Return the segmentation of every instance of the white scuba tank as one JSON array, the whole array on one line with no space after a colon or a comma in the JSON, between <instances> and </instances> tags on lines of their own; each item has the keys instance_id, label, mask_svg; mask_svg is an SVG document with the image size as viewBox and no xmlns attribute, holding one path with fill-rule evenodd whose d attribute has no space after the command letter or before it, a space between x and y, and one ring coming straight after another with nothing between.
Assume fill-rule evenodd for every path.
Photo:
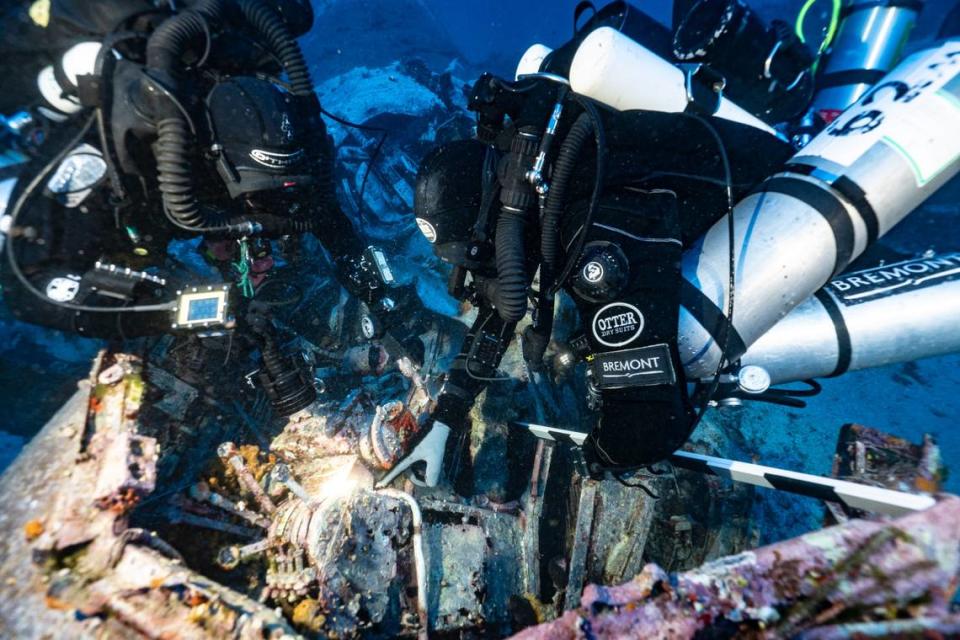
<instances>
[{"instance_id":1,"label":"white scuba tank","mask_svg":"<svg viewBox=\"0 0 960 640\"><path fill-rule=\"evenodd\" d=\"M793 309L805 301L868 247L960 171L960 38L955 38L908 57L789 161L783 173L768 178L757 191L743 199L734 209L736 284L730 356L738 357ZM689 378L712 377L722 356L715 337L723 335L718 323L727 309L729 248L728 222L725 216L683 255L683 276L689 284L679 319L680 355Z\"/></svg>"},{"instance_id":2,"label":"white scuba tank","mask_svg":"<svg viewBox=\"0 0 960 640\"><path fill-rule=\"evenodd\" d=\"M620 111L643 110L677 113L687 111L693 101L691 88L688 84L689 75L679 68L630 38L609 27L601 27L590 33L579 46L571 64L569 80L574 91ZM775 129L722 96L713 115L761 129L775 135Z\"/></svg>"},{"instance_id":3,"label":"white scuba tank","mask_svg":"<svg viewBox=\"0 0 960 640\"><path fill-rule=\"evenodd\" d=\"M77 96L77 84L79 76L93 74L95 70L96 60L102 45L98 42L81 42L68 49L56 66L50 65L41 70L37 78L37 84L40 92L47 104L42 107L46 116L55 121L63 121L68 116L80 111L82 107Z\"/></svg>"},{"instance_id":4,"label":"white scuba tank","mask_svg":"<svg viewBox=\"0 0 960 640\"><path fill-rule=\"evenodd\" d=\"M543 62L546 58L554 50L540 43L532 45L528 48L519 61L515 74L515 79L519 79L522 76L539 72Z\"/></svg>"}]
</instances>

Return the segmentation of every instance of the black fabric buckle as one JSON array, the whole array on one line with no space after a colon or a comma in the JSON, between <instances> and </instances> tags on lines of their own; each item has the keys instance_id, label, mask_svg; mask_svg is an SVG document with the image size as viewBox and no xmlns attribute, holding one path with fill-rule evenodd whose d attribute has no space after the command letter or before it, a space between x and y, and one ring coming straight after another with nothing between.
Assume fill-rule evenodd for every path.
<instances>
[{"instance_id":1,"label":"black fabric buckle","mask_svg":"<svg viewBox=\"0 0 960 640\"><path fill-rule=\"evenodd\" d=\"M102 77L98 75L90 74L78 76L77 81L77 95L81 104L85 107L98 107L102 106Z\"/></svg>"}]
</instances>

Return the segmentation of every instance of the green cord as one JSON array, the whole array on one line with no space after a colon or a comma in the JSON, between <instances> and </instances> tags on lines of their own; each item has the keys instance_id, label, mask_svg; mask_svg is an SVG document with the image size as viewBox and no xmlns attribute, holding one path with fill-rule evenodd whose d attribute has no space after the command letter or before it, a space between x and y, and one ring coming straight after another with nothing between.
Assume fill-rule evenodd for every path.
<instances>
[{"instance_id":1,"label":"green cord","mask_svg":"<svg viewBox=\"0 0 960 640\"><path fill-rule=\"evenodd\" d=\"M806 15L811 7L816 3L816 0L807 0L801 8L796 19L795 26L795 32L802 43L806 43L803 27Z\"/></svg>"},{"instance_id":2,"label":"green cord","mask_svg":"<svg viewBox=\"0 0 960 640\"><path fill-rule=\"evenodd\" d=\"M826 36L819 49L821 53L832 43L838 29L842 10L842 0L832 0L831 16Z\"/></svg>"},{"instance_id":3,"label":"green cord","mask_svg":"<svg viewBox=\"0 0 960 640\"><path fill-rule=\"evenodd\" d=\"M817 59L812 67L814 71L819 63L820 58L833 41L839 26L843 0L831 0L832 2L830 19L825 36L818 49L817 54ZM802 43L806 43L806 40L803 29L806 16L809 11L817 0L806 0L799 13L795 25L795 30L796 34Z\"/></svg>"},{"instance_id":4,"label":"green cord","mask_svg":"<svg viewBox=\"0 0 960 640\"><path fill-rule=\"evenodd\" d=\"M253 283L250 276L251 264L249 244L246 238L239 241L240 247L240 256L238 261L232 264L238 275L238 284L244 297L249 298L253 298L255 293Z\"/></svg>"}]
</instances>

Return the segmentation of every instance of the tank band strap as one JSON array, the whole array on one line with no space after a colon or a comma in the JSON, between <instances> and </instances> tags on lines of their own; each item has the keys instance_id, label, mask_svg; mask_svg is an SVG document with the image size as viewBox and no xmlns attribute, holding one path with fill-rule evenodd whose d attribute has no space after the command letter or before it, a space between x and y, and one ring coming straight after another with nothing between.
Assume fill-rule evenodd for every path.
<instances>
[{"instance_id":1,"label":"tank band strap","mask_svg":"<svg viewBox=\"0 0 960 640\"><path fill-rule=\"evenodd\" d=\"M62 95L66 95L68 91L74 93L77 91L77 86L67 75L62 65L62 61L52 65L54 77L61 89Z\"/></svg>"},{"instance_id":2,"label":"tank band strap","mask_svg":"<svg viewBox=\"0 0 960 640\"><path fill-rule=\"evenodd\" d=\"M877 8L905 8L919 13L924 5L921 0L877 0L851 4L843 8L840 15L841 19L845 18L856 12Z\"/></svg>"},{"instance_id":3,"label":"tank band strap","mask_svg":"<svg viewBox=\"0 0 960 640\"><path fill-rule=\"evenodd\" d=\"M839 307L833 297L826 290L822 289L815 294L816 299L822 304L835 327L838 345L838 355L836 369L827 377L836 377L848 371L852 360L852 344L848 328Z\"/></svg>"},{"instance_id":4,"label":"tank band strap","mask_svg":"<svg viewBox=\"0 0 960 640\"><path fill-rule=\"evenodd\" d=\"M861 216L866 226L867 232L867 245L871 244L879 238L879 220L875 210L866 198L865 192L854 182L846 176L841 176L830 185L847 199L856 209Z\"/></svg>"},{"instance_id":5,"label":"tank band strap","mask_svg":"<svg viewBox=\"0 0 960 640\"><path fill-rule=\"evenodd\" d=\"M881 70L859 69L852 69L823 74L818 80L817 85L819 90L835 87L852 85L865 84L873 85L880 81L888 72Z\"/></svg>"},{"instance_id":6,"label":"tank band strap","mask_svg":"<svg viewBox=\"0 0 960 640\"><path fill-rule=\"evenodd\" d=\"M733 362L740 358L747 350L745 343L733 325L719 307L699 289L684 278L681 278L679 296L680 302L713 338L721 348L726 344L727 348L726 358L727 362Z\"/></svg>"},{"instance_id":7,"label":"tank band strap","mask_svg":"<svg viewBox=\"0 0 960 640\"><path fill-rule=\"evenodd\" d=\"M867 199L866 194L854 181L844 175L827 181L830 186L846 198L857 210L864 222L867 230L867 245L871 244L879 238L879 219L874 209ZM818 169L811 165L800 163L791 163L786 166L785 170L804 175L811 175Z\"/></svg>"},{"instance_id":8,"label":"tank band strap","mask_svg":"<svg viewBox=\"0 0 960 640\"><path fill-rule=\"evenodd\" d=\"M778 193L792 197L803 202L817 211L827 221L834 235L836 250L836 259L833 271L834 275L843 270L851 261L854 251L854 226L849 212L837 196L811 182L793 177L775 177L763 183L758 191L768 193Z\"/></svg>"}]
</instances>

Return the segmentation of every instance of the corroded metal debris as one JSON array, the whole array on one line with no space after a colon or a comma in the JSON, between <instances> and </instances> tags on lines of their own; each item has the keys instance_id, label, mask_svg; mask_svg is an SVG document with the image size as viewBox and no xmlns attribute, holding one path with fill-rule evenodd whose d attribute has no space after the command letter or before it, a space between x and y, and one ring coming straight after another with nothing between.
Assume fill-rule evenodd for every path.
<instances>
[{"instance_id":1,"label":"corroded metal debris","mask_svg":"<svg viewBox=\"0 0 960 640\"><path fill-rule=\"evenodd\" d=\"M847 637L817 634L816 627L844 623L884 622L893 625L892 619L923 618L935 625L949 624L949 604L957 589L960 553L955 537L960 529L960 497L945 496L931 509L888 522L856 520L777 544L710 562L696 569L672 575L650 563L633 581L614 587L591 585L586 589L579 609L567 612L555 621L520 633L515 637L525 640L563 640L579 638L688 638L711 632L778 638L806 633L811 637Z\"/></svg>"},{"instance_id":2,"label":"corroded metal debris","mask_svg":"<svg viewBox=\"0 0 960 640\"><path fill-rule=\"evenodd\" d=\"M958 499L945 497L933 512L891 523L857 521L796 540L710 562L697 569L671 574L646 561L662 558L675 571L748 545L750 495L681 471L631 477L631 482L581 480L571 486L571 460L551 449L516 462L518 473L484 461L484 447L508 448L504 424L514 410L493 398L474 412L475 427L468 453L474 484L473 496L462 497L447 489L376 492L362 454L372 425L390 423L390 438L411 433L430 396L430 380L407 387L371 381L341 397L330 396L282 422L256 421L256 406L225 420L222 405L205 403L195 389L180 399L180 383L161 382L162 398L179 409L155 411L152 381L134 356L105 353L91 376L88 416L68 441L73 450L65 467L73 484L61 484L27 536L41 561L47 605L83 618L83 628L125 629L145 637L409 637L471 631L497 637L561 615L555 623L528 631L528 637L652 637L667 631L690 635L704 629L744 630L773 637L816 630L837 637L869 622L877 605L933 629L950 628L945 613L957 566L954 528L960 519ZM730 448L730 425L707 421L696 444L704 452ZM639 572L639 578L620 587L588 586L580 598L583 583L621 581ZM909 468L936 457L931 443ZM726 532L704 537L700 532L718 528ZM565 602L580 609L562 615ZM879 447L866 460L880 460ZM902 478L905 469L884 472Z\"/></svg>"},{"instance_id":3,"label":"corroded metal debris","mask_svg":"<svg viewBox=\"0 0 960 640\"><path fill-rule=\"evenodd\" d=\"M847 424L840 430L832 471L834 477L901 491L921 491L931 493L939 490L944 479L945 471L939 448L930 435L925 435L921 444L916 444L908 441L859 424Z\"/></svg>"},{"instance_id":4,"label":"corroded metal debris","mask_svg":"<svg viewBox=\"0 0 960 640\"><path fill-rule=\"evenodd\" d=\"M188 385L222 365L224 352L189 343L155 365L123 353L103 352L79 397L77 416L50 424L38 441L56 436L59 448L31 451L30 460L55 459L56 475L44 475L44 504L12 508L4 523L22 534L9 549L38 563L4 561L0 593L16 595L23 609L43 607L44 629L63 627L69 638L105 634L156 638L415 637L448 633L500 637L554 619L523 637L654 637L671 631L684 638L706 630L774 637L807 633L840 638L899 628L950 629L946 606L955 585L960 499L945 496L931 512L889 523L859 520L756 551L745 551L753 534L749 521L752 493L687 471L663 469L596 481L579 478L569 451L520 440L507 425L517 412L505 394L486 394L472 413L473 429L460 450L461 492L402 485L375 492L374 476L416 431L441 381L428 370L362 378L351 388L323 391L315 404L285 420L272 419L255 393L222 403L216 385ZM887 477L921 489L937 456L932 441L919 448L865 432L852 442L873 442L863 465L843 472L877 484ZM710 454L736 449L737 425L707 418L700 427L693 449ZM540 391L545 420L575 419L577 407L564 384ZM9 604L0 603L0 628L22 630ZM881 469L885 442L907 463ZM511 352L503 365L515 380L521 379L520 358ZM619 582L639 574L634 581L609 589L588 584ZM530 389L515 381L503 384L518 394Z\"/></svg>"}]
</instances>

